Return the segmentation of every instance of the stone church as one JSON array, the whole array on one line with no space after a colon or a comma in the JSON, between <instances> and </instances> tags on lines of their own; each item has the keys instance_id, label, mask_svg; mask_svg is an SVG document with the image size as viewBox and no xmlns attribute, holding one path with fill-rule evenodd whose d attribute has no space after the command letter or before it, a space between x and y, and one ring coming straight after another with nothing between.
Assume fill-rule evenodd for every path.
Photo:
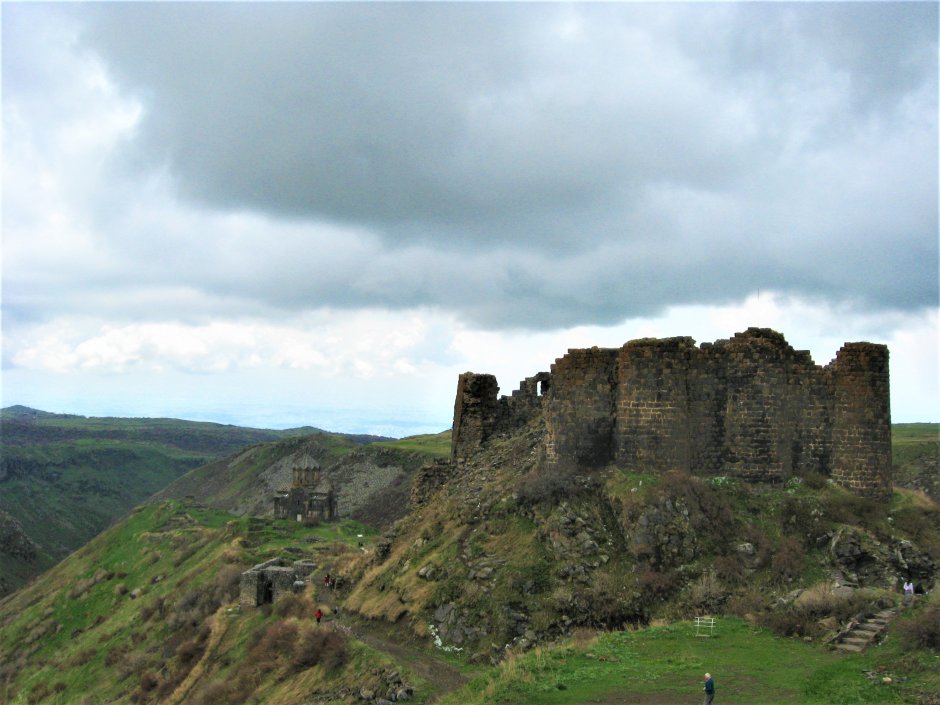
<instances>
[{"instance_id":1,"label":"stone church","mask_svg":"<svg viewBox=\"0 0 940 705\"><path fill-rule=\"evenodd\" d=\"M305 453L292 469L292 484L290 488L279 491L274 498L274 518L294 520L309 525L316 524L322 521L330 521L337 518L337 499L332 483L322 478L319 463Z\"/></svg>"}]
</instances>

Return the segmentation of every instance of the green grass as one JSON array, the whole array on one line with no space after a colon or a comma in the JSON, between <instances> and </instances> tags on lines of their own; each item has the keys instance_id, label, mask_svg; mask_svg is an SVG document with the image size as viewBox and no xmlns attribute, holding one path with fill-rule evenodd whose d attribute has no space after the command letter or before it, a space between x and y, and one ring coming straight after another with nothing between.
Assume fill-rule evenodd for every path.
<instances>
[{"instance_id":1,"label":"green grass","mask_svg":"<svg viewBox=\"0 0 940 705\"><path fill-rule=\"evenodd\" d=\"M918 423L914 424L892 424L892 450L893 462L896 467L901 467L925 459L931 459L936 462L940 445L940 424L932 423Z\"/></svg>"},{"instance_id":2,"label":"green grass","mask_svg":"<svg viewBox=\"0 0 940 705\"><path fill-rule=\"evenodd\" d=\"M0 602L0 702L19 705L35 701L52 705L80 703L85 696L93 696L93 702L130 702L143 670L162 671L178 668L173 657L175 646L194 632L188 625L173 626L173 619L189 596L211 594L221 571L241 570L272 557L309 558L327 569L336 556L355 552L360 533L367 541L374 533L354 520L308 527L292 522L239 517L224 512L175 501L140 508L28 586ZM206 666L209 680L224 678L246 667L236 659L244 658L253 634L259 633L279 619L271 610L231 609L226 614L226 641ZM259 684L259 694L293 686L282 672ZM166 602L166 617L149 620L142 615L161 600ZM132 598L132 591L140 589L140 596ZM134 658L141 662L132 668Z\"/></svg>"},{"instance_id":3,"label":"green grass","mask_svg":"<svg viewBox=\"0 0 940 705\"><path fill-rule=\"evenodd\" d=\"M377 446L424 454L439 458L449 458L451 451L451 430L440 433L420 435L406 437L396 441L386 441L373 444Z\"/></svg>"},{"instance_id":4,"label":"green grass","mask_svg":"<svg viewBox=\"0 0 940 705\"><path fill-rule=\"evenodd\" d=\"M441 705L577 705L590 702L619 703L642 703L695 702L701 695L703 673L707 671L715 676L718 702L759 705L846 705L862 703L908 703L909 692L868 679L864 672L880 668L878 648L860 656L845 656L799 640L778 638L739 619L720 617L715 638L696 637L694 623L684 622L632 632L609 632L588 643L538 649L508 661L443 700Z\"/></svg>"}]
</instances>

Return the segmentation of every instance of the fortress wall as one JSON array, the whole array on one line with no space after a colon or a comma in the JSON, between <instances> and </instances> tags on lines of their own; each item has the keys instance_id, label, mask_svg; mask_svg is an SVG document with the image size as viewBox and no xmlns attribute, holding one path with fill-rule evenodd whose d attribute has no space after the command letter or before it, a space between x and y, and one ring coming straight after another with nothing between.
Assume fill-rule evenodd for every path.
<instances>
[{"instance_id":1,"label":"fortress wall","mask_svg":"<svg viewBox=\"0 0 940 705\"><path fill-rule=\"evenodd\" d=\"M839 350L835 359L831 364L834 395L832 418L832 476L840 484L861 495L885 499L891 495L891 444L888 351L886 346L867 343L848 343Z\"/></svg>"},{"instance_id":2,"label":"fortress wall","mask_svg":"<svg viewBox=\"0 0 940 705\"><path fill-rule=\"evenodd\" d=\"M504 396L499 399L499 422L500 428L509 431L522 427L540 410L544 398L550 388L551 374L547 372L541 372L520 382L519 388L513 391L510 396Z\"/></svg>"},{"instance_id":3,"label":"fortress wall","mask_svg":"<svg viewBox=\"0 0 940 705\"><path fill-rule=\"evenodd\" d=\"M724 471L724 459L725 411L728 393L726 364L727 359L720 344L705 343L698 350L690 351L687 377L688 383L689 407L690 470L697 475L721 475Z\"/></svg>"},{"instance_id":4,"label":"fortress wall","mask_svg":"<svg viewBox=\"0 0 940 705\"><path fill-rule=\"evenodd\" d=\"M831 385L831 373L813 363L808 351L796 351L791 362L788 385L789 401L788 416L795 421L791 441L791 451L794 473L800 475L811 473L831 475L832 433L831 417L833 396Z\"/></svg>"},{"instance_id":5,"label":"fortress wall","mask_svg":"<svg viewBox=\"0 0 940 705\"><path fill-rule=\"evenodd\" d=\"M727 391L724 414L723 472L746 480L759 481L778 481L790 476L792 470L791 441L793 434L792 418L789 413L787 391L787 352L791 349L779 334L763 329L749 329L736 335L724 347Z\"/></svg>"},{"instance_id":6,"label":"fortress wall","mask_svg":"<svg viewBox=\"0 0 940 705\"><path fill-rule=\"evenodd\" d=\"M495 376L488 374L479 374L467 372L459 375L455 404L451 456L453 460L463 460L475 453L489 437L495 433L499 419L499 407L497 396L499 389Z\"/></svg>"},{"instance_id":7,"label":"fortress wall","mask_svg":"<svg viewBox=\"0 0 940 705\"><path fill-rule=\"evenodd\" d=\"M594 467L608 463L613 459L612 447L615 422L615 400L617 349L595 348L571 350L552 365L550 399L546 407L546 426L548 430L547 457L550 461L569 460L577 464Z\"/></svg>"},{"instance_id":8,"label":"fortress wall","mask_svg":"<svg viewBox=\"0 0 940 705\"><path fill-rule=\"evenodd\" d=\"M671 470L690 471L690 437L688 385L689 355L695 348L692 338L671 338L662 340L639 340L628 343L619 351L618 362L614 459L617 464L630 469L663 472Z\"/></svg>"},{"instance_id":9,"label":"fortress wall","mask_svg":"<svg viewBox=\"0 0 940 705\"><path fill-rule=\"evenodd\" d=\"M702 475L731 475L745 480L779 482L796 473L814 472L827 475L861 495L889 497L891 480L890 420L887 347L865 343L846 344L826 369L814 364L808 352L793 350L780 334L768 329L751 328L733 338L696 347L690 338L631 341L619 349L573 349L553 364L551 372L525 379L513 396L497 399L498 387L494 376L465 373L459 377L454 419L452 460L470 458L491 436L511 432L540 413L544 414L546 460L595 467L611 463L636 470L662 472L675 469Z\"/></svg>"}]
</instances>

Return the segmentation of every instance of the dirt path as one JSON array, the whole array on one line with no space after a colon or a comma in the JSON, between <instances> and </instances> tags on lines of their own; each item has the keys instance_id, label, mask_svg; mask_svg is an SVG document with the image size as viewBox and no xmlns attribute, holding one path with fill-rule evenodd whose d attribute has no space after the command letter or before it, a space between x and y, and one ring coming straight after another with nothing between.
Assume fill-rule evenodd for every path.
<instances>
[{"instance_id":1,"label":"dirt path","mask_svg":"<svg viewBox=\"0 0 940 705\"><path fill-rule=\"evenodd\" d=\"M340 614L338 618L331 614L324 619L325 623L337 628L374 649L386 654L424 680L433 692L430 704L437 702L445 695L461 687L469 680L468 676L434 653L427 640L421 640L415 636L404 626L364 619L345 613L340 605ZM335 610L338 595L323 585L323 575L317 575L316 580L316 603L328 607L331 613Z\"/></svg>"}]
</instances>

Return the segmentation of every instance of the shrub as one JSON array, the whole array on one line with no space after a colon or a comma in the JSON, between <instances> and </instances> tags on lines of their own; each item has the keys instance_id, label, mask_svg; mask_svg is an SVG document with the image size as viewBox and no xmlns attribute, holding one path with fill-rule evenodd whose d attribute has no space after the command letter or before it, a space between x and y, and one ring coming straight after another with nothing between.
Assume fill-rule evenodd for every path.
<instances>
[{"instance_id":1,"label":"shrub","mask_svg":"<svg viewBox=\"0 0 940 705\"><path fill-rule=\"evenodd\" d=\"M27 697L27 701L30 705L34 705L47 697L50 693L50 689L46 683L40 683L34 686Z\"/></svg>"},{"instance_id":2,"label":"shrub","mask_svg":"<svg viewBox=\"0 0 940 705\"><path fill-rule=\"evenodd\" d=\"M720 612L721 608L728 598L728 593L723 584L713 572L706 572L689 587L689 604L697 613L715 614Z\"/></svg>"},{"instance_id":3,"label":"shrub","mask_svg":"<svg viewBox=\"0 0 940 705\"><path fill-rule=\"evenodd\" d=\"M800 476L807 488L815 490L821 490L827 486L829 478L822 474L810 471L807 471Z\"/></svg>"},{"instance_id":4,"label":"shrub","mask_svg":"<svg viewBox=\"0 0 940 705\"><path fill-rule=\"evenodd\" d=\"M744 562L740 555L736 554L716 557L713 563L713 570L716 577L724 583L732 585L738 585L743 581L747 574Z\"/></svg>"},{"instance_id":5,"label":"shrub","mask_svg":"<svg viewBox=\"0 0 940 705\"><path fill-rule=\"evenodd\" d=\"M234 702L231 698L231 691L229 685L223 682L215 681L202 688L198 693L194 699L195 705L218 705L222 703Z\"/></svg>"},{"instance_id":6,"label":"shrub","mask_svg":"<svg viewBox=\"0 0 940 705\"><path fill-rule=\"evenodd\" d=\"M282 619L293 617L300 619L311 619L315 611L313 603L307 597L300 595L289 595L282 598L274 605L273 610L274 614Z\"/></svg>"},{"instance_id":7,"label":"shrub","mask_svg":"<svg viewBox=\"0 0 940 705\"><path fill-rule=\"evenodd\" d=\"M184 641L178 645L175 651L176 655L179 659L181 664L187 665L197 660L201 655L203 650L200 645L197 639L192 638Z\"/></svg>"},{"instance_id":8,"label":"shrub","mask_svg":"<svg viewBox=\"0 0 940 705\"><path fill-rule=\"evenodd\" d=\"M726 613L737 616L742 617L749 615L755 615L761 612L766 606L766 599L760 591L754 590L746 590L744 592L731 596L728 601L725 608Z\"/></svg>"},{"instance_id":9,"label":"shrub","mask_svg":"<svg viewBox=\"0 0 940 705\"><path fill-rule=\"evenodd\" d=\"M826 587L816 587L803 592L794 603L767 611L759 617L759 623L782 636L820 636L828 630L823 623L824 618L833 618L839 623L844 623L860 614L871 611L873 595L865 591L858 591L847 597L837 597Z\"/></svg>"},{"instance_id":10,"label":"shrub","mask_svg":"<svg viewBox=\"0 0 940 705\"><path fill-rule=\"evenodd\" d=\"M680 576L676 573L672 571L667 571L663 572L651 570L647 570L640 573L637 577L637 585L643 595L651 600L666 600L679 590L681 586Z\"/></svg>"},{"instance_id":11,"label":"shrub","mask_svg":"<svg viewBox=\"0 0 940 705\"><path fill-rule=\"evenodd\" d=\"M859 496L845 491L827 495L823 508L827 517L838 523L853 525L872 526L885 517L887 510L886 506L872 499Z\"/></svg>"},{"instance_id":12,"label":"shrub","mask_svg":"<svg viewBox=\"0 0 940 705\"><path fill-rule=\"evenodd\" d=\"M258 663L274 663L281 655L291 653L297 637L298 629L297 624L286 621L279 621L270 625L262 634L258 640L252 647L249 654L249 660Z\"/></svg>"},{"instance_id":13,"label":"shrub","mask_svg":"<svg viewBox=\"0 0 940 705\"><path fill-rule=\"evenodd\" d=\"M239 567L232 565L227 565L218 570L215 580L215 601L220 605L231 601L238 597L240 586L240 582L242 571Z\"/></svg>"},{"instance_id":14,"label":"shrub","mask_svg":"<svg viewBox=\"0 0 940 705\"><path fill-rule=\"evenodd\" d=\"M791 607L783 609L775 609L761 614L758 620L759 624L771 630L776 634L782 636L813 636L818 630L815 619L803 610Z\"/></svg>"},{"instance_id":15,"label":"shrub","mask_svg":"<svg viewBox=\"0 0 940 705\"><path fill-rule=\"evenodd\" d=\"M797 537L805 547L809 548L815 545L816 538L824 532L820 519L821 512L815 509L810 501L800 497L787 496L781 504L780 517L781 533Z\"/></svg>"},{"instance_id":16,"label":"shrub","mask_svg":"<svg viewBox=\"0 0 940 705\"><path fill-rule=\"evenodd\" d=\"M803 547L800 541L792 537L784 537L781 542L771 561L771 571L773 579L779 583L790 582L801 574L805 555Z\"/></svg>"},{"instance_id":17,"label":"shrub","mask_svg":"<svg viewBox=\"0 0 940 705\"><path fill-rule=\"evenodd\" d=\"M144 692L149 692L157 688L160 683L160 678L154 671L147 671L140 675L140 689Z\"/></svg>"},{"instance_id":18,"label":"shrub","mask_svg":"<svg viewBox=\"0 0 940 705\"><path fill-rule=\"evenodd\" d=\"M912 649L926 648L940 650L940 605L934 605L920 611L910 619L906 619L899 624L899 632L904 645Z\"/></svg>"},{"instance_id":19,"label":"shrub","mask_svg":"<svg viewBox=\"0 0 940 705\"><path fill-rule=\"evenodd\" d=\"M113 667L121 662L127 653L127 646L116 646L105 655L104 662L106 666Z\"/></svg>"},{"instance_id":20,"label":"shrub","mask_svg":"<svg viewBox=\"0 0 940 705\"><path fill-rule=\"evenodd\" d=\"M146 623L150 621L153 616L157 615L162 618L165 612L165 597L161 596L145 605L142 605L140 610L141 620Z\"/></svg>"},{"instance_id":21,"label":"shrub","mask_svg":"<svg viewBox=\"0 0 940 705\"><path fill-rule=\"evenodd\" d=\"M333 629L320 628L308 625L301 631L294 647L291 664L292 668L297 671L319 665L329 671L334 670L345 664L348 657L346 637L341 633Z\"/></svg>"},{"instance_id":22,"label":"shrub","mask_svg":"<svg viewBox=\"0 0 940 705\"><path fill-rule=\"evenodd\" d=\"M616 573L598 573L593 576L591 585L585 594L587 603L582 611L589 618L577 620L581 623L600 628L621 628L624 624L645 621L645 615L640 613L635 595L628 593L626 579Z\"/></svg>"}]
</instances>

